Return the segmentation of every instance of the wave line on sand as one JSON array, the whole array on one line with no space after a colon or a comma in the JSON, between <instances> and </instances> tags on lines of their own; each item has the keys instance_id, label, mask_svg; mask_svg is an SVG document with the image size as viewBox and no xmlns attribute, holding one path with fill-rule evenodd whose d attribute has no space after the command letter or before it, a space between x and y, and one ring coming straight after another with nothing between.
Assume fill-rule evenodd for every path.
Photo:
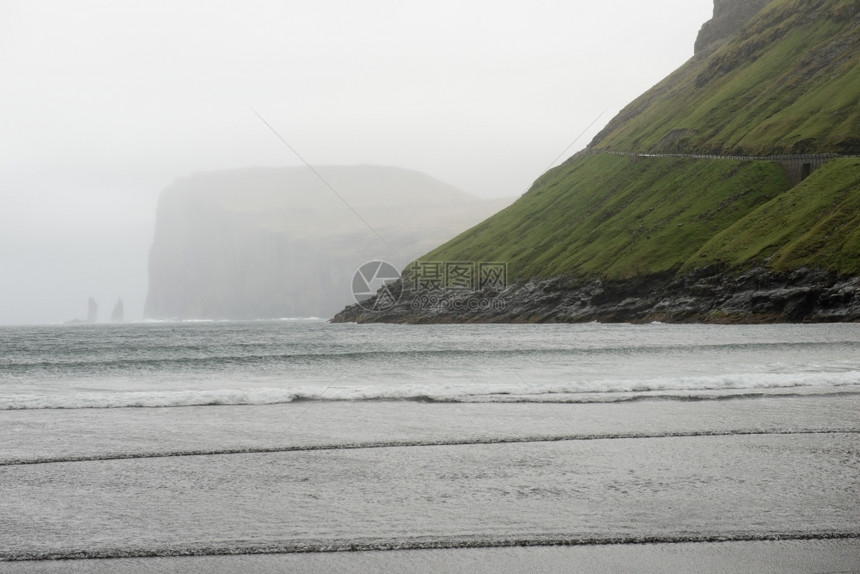
<instances>
[{"instance_id":1,"label":"wave line on sand","mask_svg":"<svg viewBox=\"0 0 860 574\"><path fill-rule=\"evenodd\" d=\"M768 533L721 533L648 535L596 536L545 535L497 538L477 536L427 536L398 539L367 539L323 541L317 540L291 540L275 542L251 542L233 546L202 543L182 546L115 548L29 551L25 550L0 552L0 561L32 561L175 557L315 553L457 549L522 547L597 546L622 545L797 541L810 540L841 540L860 539L860 531L789 532Z\"/></svg>"},{"instance_id":2,"label":"wave line on sand","mask_svg":"<svg viewBox=\"0 0 860 574\"><path fill-rule=\"evenodd\" d=\"M860 429L776 429L772 430L743 429L719 431L688 431L649 433L605 433L562 435L548 435L513 437L476 437L460 439L371 441L358 443L339 443L217 449L184 450L155 452L118 453L57 457L13 458L0 461L0 467L45 464L72 463L201 456L215 456L322 451L453 446L489 445L607 440L625 440L749 436L860 434Z\"/></svg>"}]
</instances>

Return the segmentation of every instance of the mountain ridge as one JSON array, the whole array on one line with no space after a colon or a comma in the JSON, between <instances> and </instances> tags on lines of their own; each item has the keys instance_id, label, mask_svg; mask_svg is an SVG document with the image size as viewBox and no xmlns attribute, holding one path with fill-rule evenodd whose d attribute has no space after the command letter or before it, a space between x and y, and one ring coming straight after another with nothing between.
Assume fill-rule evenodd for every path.
<instances>
[{"instance_id":1,"label":"mountain ridge","mask_svg":"<svg viewBox=\"0 0 860 574\"><path fill-rule=\"evenodd\" d=\"M739 32L706 57L694 57L622 110L589 144L589 148L644 152L672 152L760 156L799 153L860 154L860 138L856 127L860 122L860 39L856 31L860 24L860 3L855 0L773 0L743 26Z\"/></svg>"}]
</instances>

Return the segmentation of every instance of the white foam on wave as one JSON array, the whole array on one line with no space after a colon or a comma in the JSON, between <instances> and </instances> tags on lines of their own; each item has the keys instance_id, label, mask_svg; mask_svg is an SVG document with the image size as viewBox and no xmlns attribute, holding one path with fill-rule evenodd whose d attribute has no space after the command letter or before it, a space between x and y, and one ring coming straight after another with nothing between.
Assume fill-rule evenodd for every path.
<instances>
[{"instance_id":1,"label":"white foam on wave","mask_svg":"<svg viewBox=\"0 0 860 574\"><path fill-rule=\"evenodd\" d=\"M202 406L211 405L261 405L287 403L299 400L329 401L420 400L446 402L606 402L667 397L681 399L714 398L754 393L795 390L799 395L814 390L822 392L860 391L860 371L842 372L741 374L632 380L607 380L584 382L494 382L477 383L458 380L429 381L424 383L296 386L287 388L261 388L137 391L96 391L36 393L16 393L0 397L0 410Z\"/></svg>"}]
</instances>

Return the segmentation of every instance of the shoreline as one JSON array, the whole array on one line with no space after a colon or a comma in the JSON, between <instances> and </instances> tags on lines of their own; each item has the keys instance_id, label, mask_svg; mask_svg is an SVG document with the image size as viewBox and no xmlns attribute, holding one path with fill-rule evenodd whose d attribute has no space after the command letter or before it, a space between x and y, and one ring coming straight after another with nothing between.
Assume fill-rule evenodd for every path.
<instances>
[{"instance_id":1,"label":"shoreline","mask_svg":"<svg viewBox=\"0 0 860 574\"><path fill-rule=\"evenodd\" d=\"M581 278L565 275L542 279L521 280L498 289L421 291L405 276L381 291L397 293L399 297L394 304L374 298L345 308L331 319L331 323L397 323L420 324L473 323L622 323L639 324L655 322L691 324L860 323L860 276L842 276L826 270L805 268L782 274L762 267L753 268L738 274L714 266L682 274L667 273L625 279Z\"/></svg>"}]
</instances>

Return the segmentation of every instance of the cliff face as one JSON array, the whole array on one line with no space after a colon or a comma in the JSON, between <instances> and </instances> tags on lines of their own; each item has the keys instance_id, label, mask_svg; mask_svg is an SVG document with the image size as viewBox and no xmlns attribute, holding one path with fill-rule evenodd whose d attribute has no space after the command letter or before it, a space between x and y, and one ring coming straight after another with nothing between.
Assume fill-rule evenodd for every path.
<instances>
[{"instance_id":1,"label":"cliff face","mask_svg":"<svg viewBox=\"0 0 860 574\"><path fill-rule=\"evenodd\" d=\"M772 1L770 0L714 0L714 7L713 18L702 26L695 43L695 54L699 56L715 43L728 38L732 36L757 13Z\"/></svg>"},{"instance_id":2,"label":"cliff face","mask_svg":"<svg viewBox=\"0 0 860 574\"><path fill-rule=\"evenodd\" d=\"M507 203L503 201L481 201L423 174L391 167L318 167L319 172L383 238L385 243L306 168L265 169L258 168L199 174L178 181L162 192L157 211L155 235L149 262L149 288L144 317L152 319L264 319L288 317L327 317L352 301L351 282L356 269L368 260L381 259L400 267L433 246L461 232Z\"/></svg>"}]
</instances>

